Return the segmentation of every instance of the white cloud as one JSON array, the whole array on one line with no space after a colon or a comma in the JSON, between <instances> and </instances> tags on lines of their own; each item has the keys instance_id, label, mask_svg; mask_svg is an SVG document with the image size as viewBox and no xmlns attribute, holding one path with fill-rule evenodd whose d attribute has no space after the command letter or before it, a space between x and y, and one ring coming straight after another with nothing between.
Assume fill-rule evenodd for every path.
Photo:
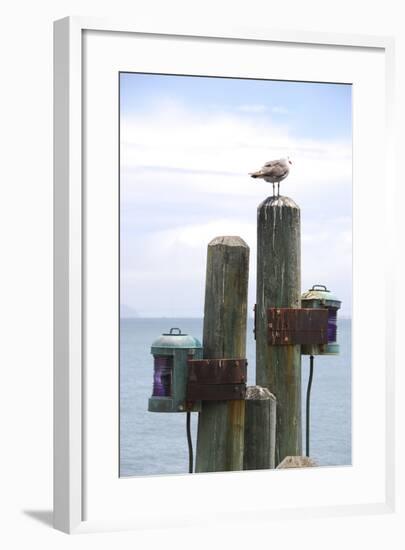
<instances>
[{"instance_id":1,"label":"white cloud","mask_svg":"<svg viewBox=\"0 0 405 550\"><path fill-rule=\"evenodd\" d=\"M233 114L214 114L203 116L170 103L170 106L132 118L124 119L121 126L121 167L123 176L136 172L137 177L152 178L165 182L172 181L174 172L178 174L177 185L193 183L199 191L208 193L229 192L230 179L225 176L232 177L232 192L243 195L250 194L253 187L247 173L259 168L270 159L290 156L293 164L288 181L289 189L293 190L297 184L326 185L342 181L350 182L351 176L351 143L336 141L320 141L293 138L285 125L277 125L268 118L246 117ZM128 185L132 184L128 177Z\"/></svg>"},{"instance_id":2,"label":"white cloud","mask_svg":"<svg viewBox=\"0 0 405 550\"><path fill-rule=\"evenodd\" d=\"M271 191L271 185L248 178L248 172L258 168L267 160L289 155L294 163L289 176L280 189L300 204L302 214L302 288L318 282L329 285L344 301L346 309L350 312L351 294L350 280L351 266L351 220L350 216L351 144L344 141L299 139L290 134L288 126L274 123L267 112L261 117L247 116L248 110L243 113L200 115L172 102L136 117L123 119L121 126L121 196L125 203L120 216L126 228L121 251L123 300L142 314L157 315L201 315L203 306L206 248L209 241L219 235L240 235L251 247L250 286L250 306L254 303L256 248L256 207ZM130 226L140 216L146 225Z\"/></svg>"},{"instance_id":3,"label":"white cloud","mask_svg":"<svg viewBox=\"0 0 405 550\"><path fill-rule=\"evenodd\" d=\"M271 109L273 113L278 114L285 115L289 113L289 110L286 108L282 106L275 106Z\"/></svg>"},{"instance_id":4,"label":"white cloud","mask_svg":"<svg viewBox=\"0 0 405 550\"><path fill-rule=\"evenodd\" d=\"M217 220L211 220L205 224L190 225L185 227L183 226L168 230L156 232L152 238L152 245L159 242L163 243L169 247L174 245L185 246L192 248L200 248L202 243L208 243L217 236L228 235L237 235L246 239L247 242L253 242L256 230L254 225L234 219L219 219Z\"/></svg>"},{"instance_id":5,"label":"white cloud","mask_svg":"<svg viewBox=\"0 0 405 550\"><path fill-rule=\"evenodd\" d=\"M139 242L139 255L131 244L132 260L127 263L127 267L122 273L122 281L133 301L129 303L143 314L148 313L159 307L173 312L180 311L185 315L201 315L203 310L203 302L207 244L214 238L221 235L237 235L243 238L250 248L249 312L255 302L256 266L256 223L242 221L236 218L211 220L206 223L181 225L165 230L153 231ZM343 310L346 315L350 315L351 301L351 288L350 284L352 244L351 239L350 220L332 219L327 226L319 221L302 224L302 291L317 283L326 284L343 302ZM129 252L123 249L123 253Z\"/></svg>"},{"instance_id":6,"label":"white cloud","mask_svg":"<svg viewBox=\"0 0 405 550\"><path fill-rule=\"evenodd\" d=\"M242 112L255 114L259 113L263 113L267 111L267 106L259 104L245 104L237 107L237 110Z\"/></svg>"}]
</instances>

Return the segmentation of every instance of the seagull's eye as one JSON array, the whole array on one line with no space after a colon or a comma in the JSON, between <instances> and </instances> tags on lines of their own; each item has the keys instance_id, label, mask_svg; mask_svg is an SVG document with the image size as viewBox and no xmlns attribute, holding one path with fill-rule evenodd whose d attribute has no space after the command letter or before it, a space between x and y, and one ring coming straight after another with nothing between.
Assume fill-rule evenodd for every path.
<instances>
[{"instance_id":1,"label":"seagull's eye","mask_svg":"<svg viewBox=\"0 0 405 550\"><path fill-rule=\"evenodd\" d=\"M288 163L292 165L292 161L291 160L287 161L290 162Z\"/></svg>"}]
</instances>

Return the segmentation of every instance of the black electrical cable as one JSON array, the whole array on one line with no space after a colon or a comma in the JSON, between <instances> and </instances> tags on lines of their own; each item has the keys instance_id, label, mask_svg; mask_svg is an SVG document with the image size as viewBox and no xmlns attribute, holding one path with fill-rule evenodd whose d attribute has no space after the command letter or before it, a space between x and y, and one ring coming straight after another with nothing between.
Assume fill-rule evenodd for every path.
<instances>
[{"instance_id":1,"label":"black electrical cable","mask_svg":"<svg viewBox=\"0 0 405 550\"><path fill-rule=\"evenodd\" d=\"M187 412L186 428L187 432L187 439L189 455L189 473L193 473L193 450L191 434L191 413Z\"/></svg>"},{"instance_id":2,"label":"black electrical cable","mask_svg":"<svg viewBox=\"0 0 405 550\"><path fill-rule=\"evenodd\" d=\"M314 358L311 354L310 359L310 367L308 384L307 388L306 403L306 456L309 457L310 435L310 396L313 377Z\"/></svg>"}]
</instances>

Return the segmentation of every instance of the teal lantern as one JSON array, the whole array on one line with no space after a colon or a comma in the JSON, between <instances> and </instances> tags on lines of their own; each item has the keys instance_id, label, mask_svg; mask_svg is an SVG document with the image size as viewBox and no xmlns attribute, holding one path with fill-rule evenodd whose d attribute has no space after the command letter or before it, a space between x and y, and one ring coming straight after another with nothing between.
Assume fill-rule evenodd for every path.
<instances>
[{"instance_id":1,"label":"teal lantern","mask_svg":"<svg viewBox=\"0 0 405 550\"><path fill-rule=\"evenodd\" d=\"M337 313L341 306L341 301L328 290L326 286L322 285L314 285L312 288L302 294L301 299L301 308L319 308L328 310L327 335L327 343L323 344L305 344L301 346L301 353L305 355L337 355L339 352L339 345L337 342Z\"/></svg>"},{"instance_id":2,"label":"teal lantern","mask_svg":"<svg viewBox=\"0 0 405 550\"><path fill-rule=\"evenodd\" d=\"M148 410L152 412L198 412L200 409L200 402L186 402L187 371L188 368L187 361L191 359L202 359L202 347L200 342L195 338L187 334L182 333L179 328L171 328L169 333L162 334L158 339L154 341L151 348L151 352L154 358L153 385L152 395L149 399L148 406Z\"/></svg>"}]
</instances>

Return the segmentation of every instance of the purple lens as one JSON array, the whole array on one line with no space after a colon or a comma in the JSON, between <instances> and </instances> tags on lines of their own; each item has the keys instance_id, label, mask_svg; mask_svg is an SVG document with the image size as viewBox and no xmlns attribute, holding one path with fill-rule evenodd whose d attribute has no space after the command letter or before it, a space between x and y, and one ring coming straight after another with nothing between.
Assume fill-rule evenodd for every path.
<instances>
[{"instance_id":1,"label":"purple lens","mask_svg":"<svg viewBox=\"0 0 405 550\"><path fill-rule=\"evenodd\" d=\"M155 356L154 359L153 395L154 396L163 397L167 397L171 396L172 384L172 357L162 356Z\"/></svg>"},{"instance_id":2,"label":"purple lens","mask_svg":"<svg viewBox=\"0 0 405 550\"><path fill-rule=\"evenodd\" d=\"M328 312L328 343L335 343L337 340L337 310L333 309L329 309Z\"/></svg>"}]
</instances>

